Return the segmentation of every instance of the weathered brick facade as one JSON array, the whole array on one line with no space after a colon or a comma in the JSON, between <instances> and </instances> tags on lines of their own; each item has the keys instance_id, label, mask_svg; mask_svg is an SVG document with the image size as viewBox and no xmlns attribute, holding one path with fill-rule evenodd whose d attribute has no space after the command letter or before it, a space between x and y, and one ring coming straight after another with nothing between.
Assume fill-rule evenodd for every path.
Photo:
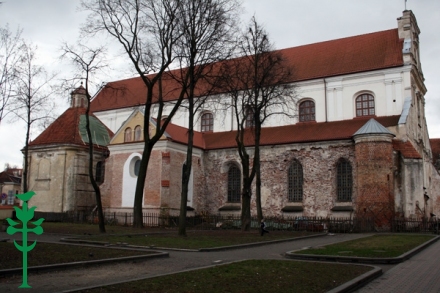
<instances>
[{"instance_id":1,"label":"weathered brick facade","mask_svg":"<svg viewBox=\"0 0 440 293\"><path fill-rule=\"evenodd\" d=\"M355 138L356 143L355 147L357 176L356 180L358 184L356 207L356 214L367 217L373 217L379 227L383 223L388 223L391 218L395 216L394 193L394 168L392 140L392 135L382 134L384 135L363 135Z\"/></svg>"},{"instance_id":2,"label":"weathered brick facade","mask_svg":"<svg viewBox=\"0 0 440 293\"><path fill-rule=\"evenodd\" d=\"M355 161L354 145L352 141L338 141L338 142L301 145L284 145L269 147L262 147L262 157L261 170L263 175L262 182L262 205L265 215L269 216L292 215L317 216L347 216L344 212L331 211L334 206L352 206L352 203L342 202L338 203L336 199L336 164L339 158L346 158L354 167ZM229 212L227 208L224 213L239 213L240 203L227 203L227 186L228 182L227 173L232 163L240 167L239 159L235 149L222 149L209 151L204 153L202 159L194 156L193 163L194 171L193 192L193 208L198 212L205 212L217 214L222 207L228 206L236 207ZM173 151L166 153L162 152L162 174L161 182L166 181L169 186L160 186L162 203L155 208L164 208L175 209L179 208L182 168L182 163L185 159L184 154ZM287 173L290 163L293 159L297 159L302 165L304 169L304 193L302 202L289 202L287 196ZM282 212L283 208L290 206L302 207L302 211L294 212ZM356 180L354 180L353 193L353 200L356 196ZM255 214L255 198L253 195L252 210ZM149 172L159 173L157 168L149 168ZM145 194L147 198L156 192L151 191ZM170 172L163 172L164 168ZM150 198L145 200L150 203Z\"/></svg>"}]
</instances>

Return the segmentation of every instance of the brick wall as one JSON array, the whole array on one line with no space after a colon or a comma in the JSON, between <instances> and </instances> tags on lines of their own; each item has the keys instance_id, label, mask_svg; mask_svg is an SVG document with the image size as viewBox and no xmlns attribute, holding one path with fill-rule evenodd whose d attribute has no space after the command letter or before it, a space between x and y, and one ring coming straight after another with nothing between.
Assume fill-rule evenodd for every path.
<instances>
[{"instance_id":1,"label":"brick wall","mask_svg":"<svg viewBox=\"0 0 440 293\"><path fill-rule=\"evenodd\" d=\"M278 216L283 214L282 207L295 205L304 207L303 212L293 215L316 216L338 216L338 212L330 210L336 205L336 163L341 158L348 159L354 167L355 160L354 147L352 141L336 142L327 144L295 145L268 147L262 147L261 156L262 190L262 207L264 216ZM226 150L214 150L205 155L204 161L206 180L205 208L212 213L218 213L218 209L227 204L227 174L230 164L236 163L241 168L239 158L234 148ZM304 177L303 193L303 201L299 203L288 202L287 195L288 191L287 174L290 164L295 158L302 164ZM256 214L255 201L255 187L253 187L252 213ZM353 197L355 198L357 188L353 188ZM355 178L356 171L353 167L353 178ZM292 214L283 213L287 216Z\"/></svg>"},{"instance_id":2,"label":"brick wall","mask_svg":"<svg viewBox=\"0 0 440 293\"><path fill-rule=\"evenodd\" d=\"M358 189L357 194L356 214L369 217L374 217L378 226L386 222L395 215L394 204L394 190L393 159L393 147L392 149L391 138L389 142L383 141L365 141L357 142L355 147Z\"/></svg>"}]
</instances>

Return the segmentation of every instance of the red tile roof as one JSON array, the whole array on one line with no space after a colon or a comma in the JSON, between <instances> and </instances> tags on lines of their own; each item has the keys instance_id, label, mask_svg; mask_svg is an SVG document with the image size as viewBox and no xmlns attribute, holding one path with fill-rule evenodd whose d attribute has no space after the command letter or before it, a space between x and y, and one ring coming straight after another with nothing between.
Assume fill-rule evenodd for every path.
<instances>
[{"instance_id":1,"label":"red tile roof","mask_svg":"<svg viewBox=\"0 0 440 293\"><path fill-rule=\"evenodd\" d=\"M188 140L188 129L171 123L166 127L166 132L169 136L169 140L177 142L186 145ZM205 148L205 143L203 138L203 134L200 132L194 131L193 143L194 147L200 148L203 149Z\"/></svg>"},{"instance_id":2,"label":"red tile roof","mask_svg":"<svg viewBox=\"0 0 440 293\"><path fill-rule=\"evenodd\" d=\"M334 40L279 50L285 57L289 65L293 67L293 74L291 82L307 80L360 72L389 68L403 65L402 49L404 40L398 38L397 28L389 30ZM91 111L95 112L135 106L144 104L146 96L146 88L140 77L136 77L118 81L110 82L96 95L91 104ZM172 78L163 82L166 101L176 99L179 86Z\"/></svg>"},{"instance_id":3,"label":"red tile roof","mask_svg":"<svg viewBox=\"0 0 440 293\"><path fill-rule=\"evenodd\" d=\"M354 133L362 127L371 117L366 118L357 118L350 120L337 121L333 122L311 123L300 123L284 126L263 128L261 136L261 145L273 145L295 143L301 143L338 140L347 139L351 139ZM203 134L205 142L205 149L214 149L236 147L235 136L237 131L230 131L228 132L207 133ZM397 125L400 116L394 116L378 117L374 118L383 126L388 127ZM247 145L253 145L253 139L250 133L247 137Z\"/></svg>"},{"instance_id":4,"label":"red tile roof","mask_svg":"<svg viewBox=\"0 0 440 293\"><path fill-rule=\"evenodd\" d=\"M63 114L62 114L47 128L35 139L31 142L29 144L30 147L43 145L62 144L70 144L82 146L86 146L81 137L79 130L79 124L81 115L85 114L86 109L81 107L68 108ZM108 129L110 136L114 134ZM94 116L93 114L89 116Z\"/></svg>"},{"instance_id":5,"label":"red tile roof","mask_svg":"<svg viewBox=\"0 0 440 293\"><path fill-rule=\"evenodd\" d=\"M423 158L421 156L413 145L410 141L405 141L393 140L393 148L401 153L403 157L411 159L419 159Z\"/></svg>"},{"instance_id":6,"label":"red tile roof","mask_svg":"<svg viewBox=\"0 0 440 293\"><path fill-rule=\"evenodd\" d=\"M1 172L0 173L0 183L14 183L19 184L21 183L22 173L22 169L17 169L13 168L15 169L6 169L5 171Z\"/></svg>"},{"instance_id":7,"label":"red tile roof","mask_svg":"<svg viewBox=\"0 0 440 293\"><path fill-rule=\"evenodd\" d=\"M440 138L435 138L437 139L430 139L430 143L432 152L432 154L434 161L440 159Z\"/></svg>"},{"instance_id":8,"label":"red tile roof","mask_svg":"<svg viewBox=\"0 0 440 293\"><path fill-rule=\"evenodd\" d=\"M354 133L362 127L372 117L358 118L350 120L332 122L316 123L300 123L293 125L274 127L267 127L262 129L261 141L261 145L273 145L295 143L302 143L337 140L351 139ZM205 150L209 150L236 147L236 143L235 138L237 131L203 133L195 131L194 136L194 146ZM187 144L187 129L173 124L169 124L166 130L169 136L169 140L184 144ZM397 125L400 116L374 117L381 125L388 127ZM246 145L253 145L253 137L249 131L246 137L247 141Z\"/></svg>"}]
</instances>

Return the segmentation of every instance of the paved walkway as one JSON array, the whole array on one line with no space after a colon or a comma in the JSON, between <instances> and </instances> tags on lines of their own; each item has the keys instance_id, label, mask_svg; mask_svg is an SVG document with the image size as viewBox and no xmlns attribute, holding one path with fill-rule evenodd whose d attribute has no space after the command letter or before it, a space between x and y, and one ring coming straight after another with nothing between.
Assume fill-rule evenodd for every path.
<instances>
[{"instance_id":1,"label":"paved walkway","mask_svg":"<svg viewBox=\"0 0 440 293\"><path fill-rule=\"evenodd\" d=\"M374 280L356 292L361 293L373 292L400 293L422 293L440 292L440 241L438 241L414 256L410 259L402 263L397 265L385 273L380 277Z\"/></svg>"},{"instance_id":2,"label":"paved walkway","mask_svg":"<svg viewBox=\"0 0 440 293\"><path fill-rule=\"evenodd\" d=\"M213 252L197 252L169 251L170 257L157 259L134 263L122 263L73 269L29 275L29 284L34 288L28 292L68 292L72 290L78 290L90 287L157 276L167 274L209 266L216 264L248 259L285 259L283 256L285 252L311 246L320 246L337 242L358 238L366 236L361 234L338 234L333 236L326 236L255 247ZM440 260L440 240L408 261L395 267L390 265L380 266L387 272L380 278L363 288L358 292L440 292L440 282L435 284L434 279L440 277L439 269L434 267ZM0 292L24 292L17 288L21 283L21 275L13 278L0 278ZM36 236L39 241L57 241L60 236L44 235ZM0 232L0 239L11 237L6 234ZM404 282L403 288L397 287ZM404 281L393 281L399 278Z\"/></svg>"}]
</instances>

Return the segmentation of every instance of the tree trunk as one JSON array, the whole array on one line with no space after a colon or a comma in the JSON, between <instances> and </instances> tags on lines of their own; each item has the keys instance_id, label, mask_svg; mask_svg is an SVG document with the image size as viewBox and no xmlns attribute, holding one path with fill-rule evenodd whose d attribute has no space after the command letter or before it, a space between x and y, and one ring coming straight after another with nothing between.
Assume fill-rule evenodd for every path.
<instances>
[{"instance_id":1,"label":"tree trunk","mask_svg":"<svg viewBox=\"0 0 440 293\"><path fill-rule=\"evenodd\" d=\"M147 173L147 169L152 150L149 144L145 144L143 152L137 180L135 194L134 202L133 217L133 227L139 228L143 228L143 199L145 183ZM147 127L150 125L146 123Z\"/></svg>"},{"instance_id":2,"label":"tree trunk","mask_svg":"<svg viewBox=\"0 0 440 293\"><path fill-rule=\"evenodd\" d=\"M86 113L85 115L86 119L86 129L88 137L89 143L89 164L88 168L89 178L94 190L95 194L95 198L97 207L99 228L100 233L106 233L105 226L105 221L102 207L101 196L100 188L96 182L93 171L94 162L93 158L94 154L94 149L92 137L90 127L90 120L89 116L90 100L88 94L88 90L86 89L87 100L88 98ZM86 83L86 88L88 88L87 85ZM87 84L87 79L86 82Z\"/></svg>"},{"instance_id":3,"label":"tree trunk","mask_svg":"<svg viewBox=\"0 0 440 293\"><path fill-rule=\"evenodd\" d=\"M255 168L256 178L256 199L257 217L260 222L263 218L263 216L261 202L261 180L260 149L261 127L261 123L259 119L259 114L258 112L255 118L255 144L254 161L253 168Z\"/></svg>"},{"instance_id":4,"label":"tree trunk","mask_svg":"<svg viewBox=\"0 0 440 293\"><path fill-rule=\"evenodd\" d=\"M258 164L256 172L256 201L257 215L258 221L261 221L263 218L262 208L261 199L261 174L260 165Z\"/></svg>"},{"instance_id":5,"label":"tree trunk","mask_svg":"<svg viewBox=\"0 0 440 293\"><path fill-rule=\"evenodd\" d=\"M181 200L179 220L179 227L178 236L186 236L186 224L187 206L189 185L189 181L191 173L192 167L193 140L194 130L193 131L194 113L193 114L194 109L193 98L191 97L187 100L189 100L189 119L188 140L186 160L183 170L183 174Z\"/></svg>"},{"instance_id":6,"label":"tree trunk","mask_svg":"<svg viewBox=\"0 0 440 293\"><path fill-rule=\"evenodd\" d=\"M29 141L29 136L31 124L27 123L26 137L24 151L24 167L22 179L23 181L22 187L23 186L22 192L24 193L28 192L28 181L29 161L29 153L28 149ZM30 114L29 112L28 118L30 119Z\"/></svg>"},{"instance_id":7,"label":"tree trunk","mask_svg":"<svg viewBox=\"0 0 440 293\"><path fill-rule=\"evenodd\" d=\"M251 211L250 213L251 207L251 192L249 183L249 180L245 180L247 181L242 191L242 207L241 220L242 228L241 226L242 231L249 231L251 226Z\"/></svg>"}]
</instances>

